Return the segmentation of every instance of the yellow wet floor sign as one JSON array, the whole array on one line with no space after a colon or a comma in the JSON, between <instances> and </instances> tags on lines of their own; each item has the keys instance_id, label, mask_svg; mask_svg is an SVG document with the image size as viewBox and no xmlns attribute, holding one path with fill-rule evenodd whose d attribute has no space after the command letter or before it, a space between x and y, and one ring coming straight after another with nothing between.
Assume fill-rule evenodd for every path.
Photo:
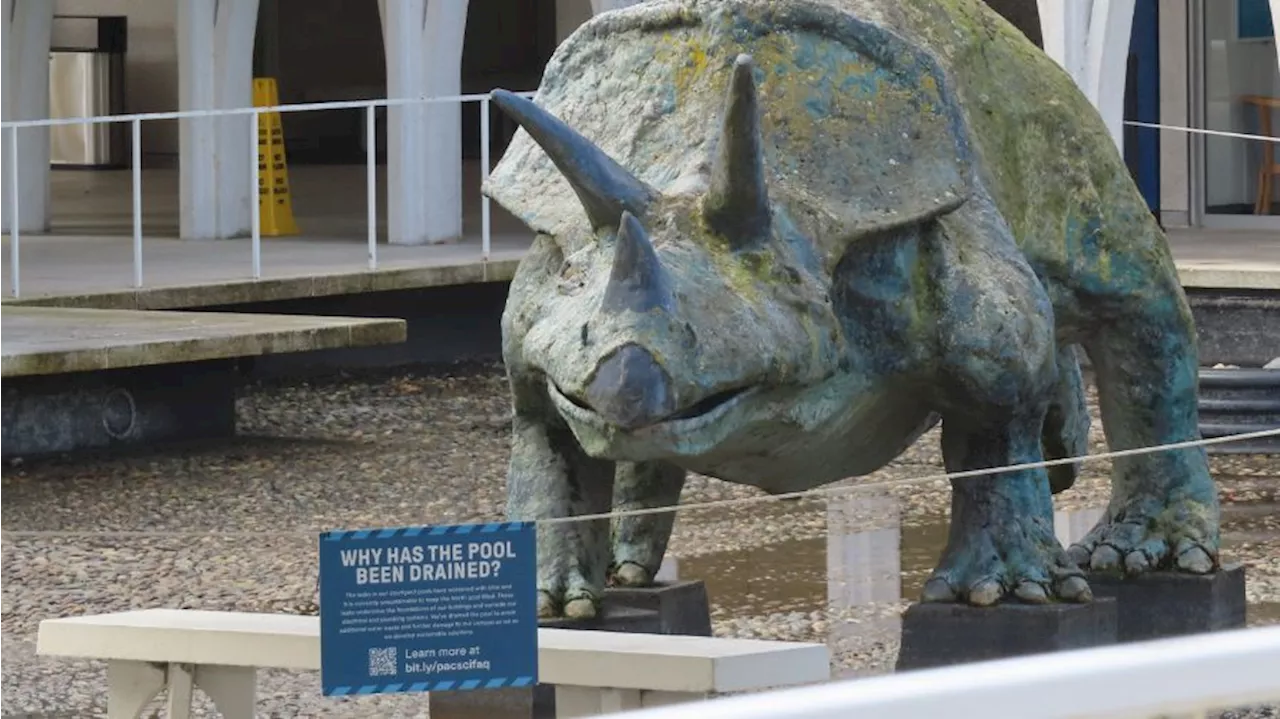
<instances>
[{"instance_id":1,"label":"yellow wet floor sign","mask_svg":"<svg viewBox=\"0 0 1280 719\"><path fill-rule=\"evenodd\" d=\"M294 220L290 194L280 113L272 111L259 114L258 133L259 222L261 235L266 236L296 235L300 232ZM253 82L253 98L255 108L279 105L277 86L274 78L255 78Z\"/></svg>"}]
</instances>

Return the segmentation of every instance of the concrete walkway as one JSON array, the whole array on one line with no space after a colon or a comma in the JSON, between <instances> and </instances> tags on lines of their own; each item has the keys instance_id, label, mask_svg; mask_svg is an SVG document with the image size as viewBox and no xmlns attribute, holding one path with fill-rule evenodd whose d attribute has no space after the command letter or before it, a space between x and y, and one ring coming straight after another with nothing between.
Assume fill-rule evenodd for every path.
<instances>
[{"instance_id":1,"label":"concrete walkway","mask_svg":"<svg viewBox=\"0 0 1280 719\"><path fill-rule=\"evenodd\" d=\"M488 261L482 257L480 178L478 163L464 164L464 238L456 243L431 246L390 246L385 243L385 171L379 166L378 270L368 270L364 167L360 166L297 166L290 168L296 218L303 235L296 237L262 239L262 279L253 279L250 240L178 241L177 170L146 170L143 179L143 288L133 288L133 267L130 176L128 171L53 171L53 218L50 234L21 236L21 303L67 306L164 309L508 280L533 238L525 225L492 203L492 249ZM1189 287L1280 289L1280 231L1170 230L1170 239L1184 284ZM13 301L8 237L3 240L1 285L6 304Z\"/></svg>"},{"instance_id":2,"label":"concrete walkway","mask_svg":"<svg viewBox=\"0 0 1280 719\"><path fill-rule=\"evenodd\" d=\"M1183 286L1204 288L1280 290L1280 228L1273 232L1260 231L1194 229L1171 229L1167 232Z\"/></svg>"},{"instance_id":3,"label":"concrete walkway","mask_svg":"<svg viewBox=\"0 0 1280 719\"><path fill-rule=\"evenodd\" d=\"M464 236L459 242L432 246L388 245L385 240L385 168L379 166L377 270L369 271L365 178L363 166L304 166L290 169L295 216L301 235L262 238L260 279L253 278L251 242L248 238L216 241L182 241L178 239L178 171L167 168L143 172L143 288L134 288L130 172L57 170L53 174L53 215L49 234L20 236L20 302L51 305L143 309L167 309L469 283L509 280L533 237L522 223L492 204L492 250L487 263L482 255L479 164L469 162L464 168ZM6 303L13 301L10 238L3 238L3 278L0 282Z\"/></svg>"}]
</instances>

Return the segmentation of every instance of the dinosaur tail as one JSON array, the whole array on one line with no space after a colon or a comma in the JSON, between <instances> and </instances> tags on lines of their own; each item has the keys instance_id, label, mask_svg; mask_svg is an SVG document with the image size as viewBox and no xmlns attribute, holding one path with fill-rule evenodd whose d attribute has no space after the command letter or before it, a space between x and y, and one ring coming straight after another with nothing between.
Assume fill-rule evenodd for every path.
<instances>
[{"instance_id":1,"label":"dinosaur tail","mask_svg":"<svg viewBox=\"0 0 1280 719\"><path fill-rule=\"evenodd\" d=\"M1045 459L1050 460L1087 455L1090 421L1082 373L1074 345L1059 348L1057 358L1059 380L1042 429L1042 448ZM1071 488L1078 475L1079 464L1061 464L1047 468L1052 493L1056 494Z\"/></svg>"}]
</instances>

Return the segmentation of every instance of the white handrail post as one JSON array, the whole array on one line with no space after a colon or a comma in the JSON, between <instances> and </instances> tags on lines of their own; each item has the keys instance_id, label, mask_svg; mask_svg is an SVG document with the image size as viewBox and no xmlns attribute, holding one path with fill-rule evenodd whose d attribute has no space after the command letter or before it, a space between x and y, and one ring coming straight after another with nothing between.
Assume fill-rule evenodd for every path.
<instances>
[{"instance_id":1,"label":"white handrail post","mask_svg":"<svg viewBox=\"0 0 1280 719\"><path fill-rule=\"evenodd\" d=\"M483 261L487 263L490 257L491 245L491 215L490 200L483 190L484 185L488 180L490 169L490 96L486 95L481 101L480 124L481 162L482 255Z\"/></svg>"},{"instance_id":2,"label":"white handrail post","mask_svg":"<svg viewBox=\"0 0 1280 719\"><path fill-rule=\"evenodd\" d=\"M11 183L9 221L10 229L11 271L12 275L11 284L12 296L16 298L20 296L20 265L19 194L19 166L17 134L19 128L15 125L11 130L9 153L11 158Z\"/></svg>"},{"instance_id":3,"label":"white handrail post","mask_svg":"<svg viewBox=\"0 0 1280 719\"><path fill-rule=\"evenodd\" d=\"M131 121L132 187L133 258L134 282L135 289L143 287L142 202L141 159L141 120L136 118Z\"/></svg>"},{"instance_id":4,"label":"white handrail post","mask_svg":"<svg viewBox=\"0 0 1280 719\"><path fill-rule=\"evenodd\" d=\"M261 278L261 232L260 223L261 177L259 163L268 160L260 157L260 141L258 136L260 131L260 118L256 108L249 113L250 123L250 140L249 144L250 156L250 188L256 188L257 192L251 191L250 200L251 225L252 263L253 278L257 280Z\"/></svg>"},{"instance_id":5,"label":"white handrail post","mask_svg":"<svg viewBox=\"0 0 1280 719\"><path fill-rule=\"evenodd\" d=\"M376 131L375 127L376 111L376 104L371 102L365 107L366 117L365 121L367 216L367 236L368 270L376 270L378 265L376 220L377 214L376 171Z\"/></svg>"}]
</instances>

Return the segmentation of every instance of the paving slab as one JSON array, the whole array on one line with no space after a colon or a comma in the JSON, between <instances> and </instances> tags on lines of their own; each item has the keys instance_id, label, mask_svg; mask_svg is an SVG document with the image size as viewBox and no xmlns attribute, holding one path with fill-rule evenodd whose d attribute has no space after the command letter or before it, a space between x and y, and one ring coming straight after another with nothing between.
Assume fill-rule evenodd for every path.
<instances>
[{"instance_id":1,"label":"paving slab","mask_svg":"<svg viewBox=\"0 0 1280 719\"><path fill-rule=\"evenodd\" d=\"M406 339L406 322L399 319L320 316L124 310L6 305L1 313L0 349L3 378L140 367L301 351L399 343Z\"/></svg>"},{"instance_id":2,"label":"paving slab","mask_svg":"<svg viewBox=\"0 0 1280 719\"><path fill-rule=\"evenodd\" d=\"M1233 230L1190 228L1171 228L1166 231L1182 285L1187 288L1230 290L1280 290L1280 230Z\"/></svg>"}]
</instances>

